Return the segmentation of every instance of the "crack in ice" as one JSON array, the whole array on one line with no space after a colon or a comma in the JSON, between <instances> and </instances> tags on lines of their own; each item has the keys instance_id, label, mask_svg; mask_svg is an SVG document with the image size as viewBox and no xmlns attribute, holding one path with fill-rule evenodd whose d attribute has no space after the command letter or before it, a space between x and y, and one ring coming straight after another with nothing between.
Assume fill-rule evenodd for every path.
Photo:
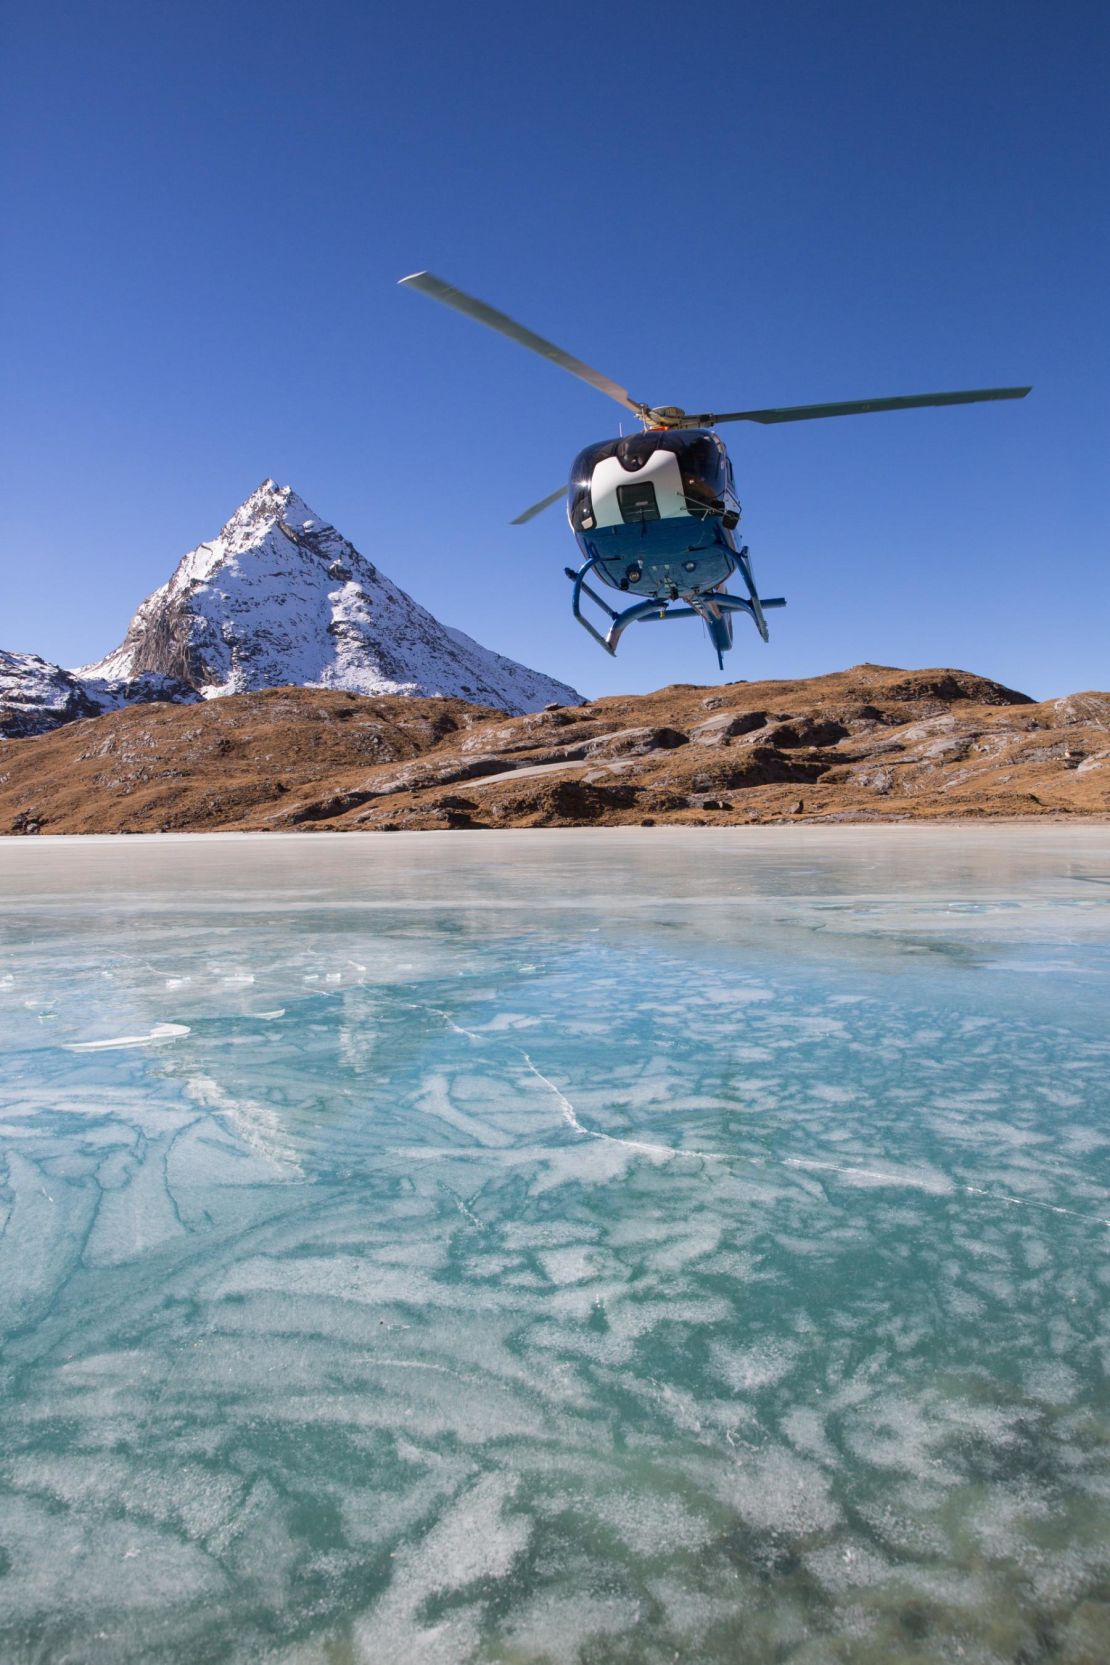
<instances>
[{"instance_id":1,"label":"crack in ice","mask_svg":"<svg viewBox=\"0 0 1110 1665\"><path fill-rule=\"evenodd\" d=\"M580 1121L572 1104L555 1084L538 1069L528 1054L521 1049L520 1054L529 1070L554 1094L559 1104L564 1120L581 1135L655 1156L727 1162L731 1159L726 1154L706 1152L626 1139L584 1126Z\"/></svg>"},{"instance_id":2,"label":"crack in ice","mask_svg":"<svg viewBox=\"0 0 1110 1665\"><path fill-rule=\"evenodd\" d=\"M1081 1212L1033 1198L1021 1198L965 1184L941 1174L935 1178L823 1161L815 1158L750 1156L667 1146L650 1142L627 1139L585 1126L579 1119L572 1103L553 1081L541 1072L527 1052L518 1047L517 1051L528 1069L557 1098L564 1121L581 1136L621 1146L654 1157L683 1158L724 1163L743 1163L751 1167L781 1167L835 1173L849 1180L858 1179L868 1184L918 1189L933 1195L950 1195L955 1192L1014 1207L1028 1206L1110 1227L1110 1219ZM431 1012L442 1019L452 1031L477 1043L493 1038L462 1027L443 1009L425 1005L415 1008Z\"/></svg>"}]
</instances>

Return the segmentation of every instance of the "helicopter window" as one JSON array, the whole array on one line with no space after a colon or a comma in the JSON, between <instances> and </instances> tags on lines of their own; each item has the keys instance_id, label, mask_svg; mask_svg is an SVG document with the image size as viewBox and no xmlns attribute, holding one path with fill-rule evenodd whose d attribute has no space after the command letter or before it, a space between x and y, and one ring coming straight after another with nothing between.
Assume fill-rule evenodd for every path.
<instances>
[{"instance_id":1,"label":"helicopter window","mask_svg":"<svg viewBox=\"0 0 1110 1665\"><path fill-rule=\"evenodd\" d=\"M691 438L684 437L674 447L682 471L703 480L708 484L715 484L724 474L724 460L719 443L713 435L699 434Z\"/></svg>"},{"instance_id":2,"label":"helicopter window","mask_svg":"<svg viewBox=\"0 0 1110 1665\"><path fill-rule=\"evenodd\" d=\"M687 510L697 518L719 513L723 510L722 496L728 488L727 467L727 452L714 434L675 435L677 443L673 445L681 469Z\"/></svg>"},{"instance_id":3,"label":"helicopter window","mask_svg":"<svg viewBox=\"0 0 1110 1665\"><path fill-rule=\"evenodd\" d=\"M632 471L642 467L657 450L671 448L658 443L663 436L655 432L643 432L622 437L615 447L615 453L626 470Z\"/></svg>"},{"instance_id":4,"label":"helicopter window","mask_svg":"<svg viewBox=\"0 0 1110 1665\"><path fill-rule=\"evenodd\" d=\"M575 459L570 470L569 487L569 513L572 528L576 531L587 530L593 525L590 498L590 489L594 467L601 460L616 453L620 441L612 440L595 444L584 449Z\"/></svg>"}]
</instances>

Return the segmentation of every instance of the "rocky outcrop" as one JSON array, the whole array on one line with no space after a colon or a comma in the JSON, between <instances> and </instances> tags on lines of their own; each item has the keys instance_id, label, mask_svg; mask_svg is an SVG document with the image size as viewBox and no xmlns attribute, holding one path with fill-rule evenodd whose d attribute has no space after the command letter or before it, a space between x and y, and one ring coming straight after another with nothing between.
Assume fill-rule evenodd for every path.
<instances>
[{"instance_id":1,"label":"rocky outcrop","mask_svg":"<svg viewBox=\"0 0 1110 1665\"><path fill-rule=\"evenodd\" d=\"M1040 703L986 679L955 671L905 671L867 665L809 681L736 683L712 690L689 686L518 715L457 700L285 688L192 705L132 707L32 739L0 742L0 832L33 833L247 829L312 831L535 826L693 824L1110 814L1110 693L1088 692Z\"/></svg>"},{"instance_id":2,"label":"rocky outcrop","mask_svg":"<svg viewBox=\"0 0 1110 1665\"><path fill-rule=\"evenodd\" d=\"M126 705L162 701L191 703L200 696L182 681L164 675L138 674L123 678L104 678L72 672L33 655L9 653L0 649L0 737L12 739L36 735L78 719L98 716Z\"/></svg>"}]
</instances>

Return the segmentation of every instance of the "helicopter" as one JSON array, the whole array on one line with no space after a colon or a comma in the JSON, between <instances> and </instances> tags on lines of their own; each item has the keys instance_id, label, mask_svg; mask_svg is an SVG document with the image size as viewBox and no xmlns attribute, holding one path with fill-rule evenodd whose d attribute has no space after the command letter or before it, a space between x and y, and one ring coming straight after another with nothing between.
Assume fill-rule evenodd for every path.
<instances>
[{"instance_id":1,"label":"helicopter","mask_svg":"<svg viewBox=\"0 0 1110 1665\"><path fill-rule=\"evenodd\" d=\"M741 514L730 457L715 429L719 423L745 421L768 424L914 408L1024 398L1030 387L965 390L753 410L692 414L674 405L652 406L633 398L627 389L493 307L424 270L399 280L400 284L463 313L556 364L635 414L644 431L586 446L573 461L568 483L522 512L510 524L525 524L566 494L568 519L585 561L564 571L573 584L572 615L611 656L630 623L702 618L722 669L724 653L732 647L734 614L748 614L765 643L769 638L765 612L786 605L785 598L759 596L748 548L737 536ZM592 575L616 591L641 598L618 611L587 582ZM586 596L609 620L600 630L581 610ZM732 594L725 586L738 573L748 594Z\"/></svg>"}]
</instances>

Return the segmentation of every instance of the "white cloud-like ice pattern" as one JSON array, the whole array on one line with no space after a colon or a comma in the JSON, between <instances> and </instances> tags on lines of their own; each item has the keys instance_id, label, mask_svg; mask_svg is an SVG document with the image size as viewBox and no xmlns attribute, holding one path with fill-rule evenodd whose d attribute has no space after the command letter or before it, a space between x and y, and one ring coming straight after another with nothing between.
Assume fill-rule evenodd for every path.
<instances>
[{"instance_id":1,"label":"white cloud-like ice pattern","mask_svg":"<svg viewBox=\"0 0 1110 1665\"><path fill-rule=\"evenodd\" d=\"M638 1665L642 1662L1094 1661L1110 1649L1108 1440L1110 847L1103 830L820 832L568 834L112 842L2 850L0 1174L0 1657L9 1662L306 1665Z\"/></svg>"}]
</instances>

